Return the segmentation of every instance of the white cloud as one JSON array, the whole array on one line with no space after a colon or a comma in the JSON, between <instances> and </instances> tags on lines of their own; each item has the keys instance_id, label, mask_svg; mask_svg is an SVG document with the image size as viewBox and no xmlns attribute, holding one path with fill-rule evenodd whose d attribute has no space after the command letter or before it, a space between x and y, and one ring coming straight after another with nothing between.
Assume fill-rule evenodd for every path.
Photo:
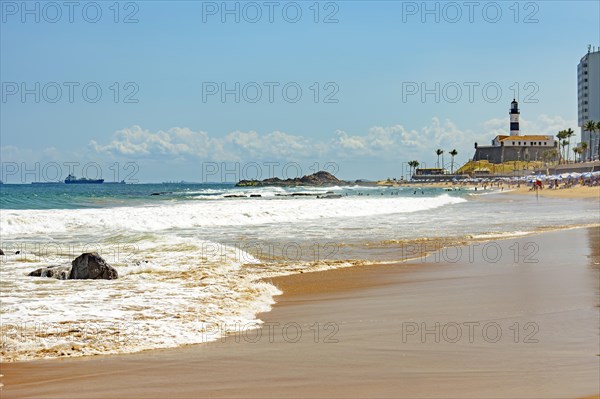
<instances>
[{"instance_id":1,"label":"white cloud","mask_svg":"<svg viewBox=\"0 0 600 399\"><path fill-rule=\"evenodd\" d=\"M99 153L108 153L129 156L167 155L180 156L206 156L210 151L212 146L211 139L205 131L194 132L188 128L173 127L167 131L160 131L153 133L148 130L142 129L139 125L135 125L130 128L125 128L114 133L112 141L106 145L101 145L92 139L89 146L95 151Z\"/></svg>"},{"instance_id":2,"label":"white cloud","mask_svg":"<svg viewBox=\"0 0 600 399\"><path fill-rule=\"evenodd\" d=\"M434 149L441 148L448 151L455 148L463 155L467 153L478 138L472 131L459 129L452 121L448 120L442 122L435 116L429 125L425 126L418 130L408 129L401 125L385 126L374 126L364 135L350 135L343 131L336 132L336 138L333 142L341 149L337 155L344 156L363 156L402 160L413 159L431 159Z\"/></svg>"},{"instance_id":3,"label":"white cloud","mask_svg":"<svg viewBox=\"0 0 600 399\"><path fill-rule=\"evenodd\" d=\"M323 158L332 159L343 158L347 159L372 158L391 160L419 157L430 157L433 150L439 147L447 149L471 147L476 138L472 132L460 129L450 120L441 121L433 117L431 123L418 130L406 128L400 124L389 126L374 126L363 134L351 134L345 131L338 130L328 138L318 140L313 138L276 131L262 134L255 131L234 131L223 137L212 137L206 132L177 127L164 131L152 132L137 125L117 131L108 144L100 144L94 140L90 142L90 148L97 153L144 158L183 158L219 161L244 160L294 160Z\"/></svg>"},{"instance_id":4,"label":"white cloud","mask_svg":"<svg viewBox=\"0 0 600 399\"><path fill-rule=\"evenodd\" d=\"M254 131L244 132L238 131L227 134L221 142L222 152L235 154L236 158L241 159L245 157L258 158L299 158L303 158L312 153L316 150L315 143L308 139L301 136L297 136L278 131L275 131L267 134L261 135Z\"/></svg>"},{"instance_id":5,"label":"white cloud","mask_svg":"<svg viewBox=\"0 0 600 399\"><path fill-rule=\"evenodd\" d=\"M389 126L375 126L363 133L351 133L341 130L335 131L328 137L320 139L278 131L263 133L252 131L234 131L222 137L212 137L206 132L177 127L164 131L152 132L139 126L134 126L115 132L110 143L102 145L95 141L90 142L90 147L98 153L153 159L221 161L308 160L322 159L333 160L366 160L373 159L391 162L415 159L426 161L436 160L434 152L438 147L448 152L452 149L458 149L460 161L472 157L474 142L488 143L498 134L507 134L508 118L493 119L483 122L482 129L476 132L461 128L449 119L444 120L434 117L429 124L417 129L410 129L400 124ZM522 130L523 134L554 134L559 130L574 126L574 122L558 116L541 115L535 120L522 120Z\"/></svg>"},{"instance_id":6,"label":"white cloud","mask_svg":"<svg viewBox=\"0 0 600 399\"><path fill-rule=\"evenodd\" d=\"M304 137L277 131L262 135L254 131L234 131L221 138L212 138L206 132L177 127L164 131L152 132L137 125L114 132L111 142L104 145L93 140L88 144L93 151L106 154L137 157L183 157L223 161L259 158L275 158L279 159L296 158L304 158L323 151L318 143Z\"/></svg>"},{"instance_id":7,"label":"white cloud","mask_svg":"<svg viewBox=\"0 0 600 399\"><path fill-rule=\"evenodd\" d=\"M541 114L534 120L530 120L522 118L520 120L520 130L522 135L531 135L536 134L547 135L551 135L555 136L561 130L571 128L578 133L577 121L573 120L568 120L560 116L550 116L545 114ZM489 140L491 141L493 137L500 134L505 135L509 135L509 121L505 118L494 118L483 123L484 129L490 137Z\"/></svg>"}]
</instances>

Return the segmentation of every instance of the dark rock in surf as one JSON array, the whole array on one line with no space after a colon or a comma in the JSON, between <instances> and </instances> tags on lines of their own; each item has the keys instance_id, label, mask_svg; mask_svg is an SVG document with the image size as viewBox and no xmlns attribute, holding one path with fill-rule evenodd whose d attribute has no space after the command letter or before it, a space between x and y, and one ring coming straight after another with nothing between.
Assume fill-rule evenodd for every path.
<instances>
[{"instance_id":1,"label":"dark rock in surf","mask_svg":"<svg viewBox=\"0 0 600 399\"><path fill-rule=\"evenodd\" d=\"M28 274L28 276L39 277L44 277L53 278L61 280L65 280L69 279L70 274L72 265L68 263L67 264L51 266L38 269Z\"/></svg>"},{"instance_id":2,"label":"dark rock in surf","mask_svg":"<svg viewBox=\"0 0 600 399\"><path fill-rule=\"evenodd\" d=\"M118 278L118 271L111 266L100 256L96 253L84 253L72 261L72 268L68 279L105 279L109 280Z\"/></svg>"},{"instance_id":3,"label":"dark rock in surf","mask_svg":"<svg viewBox=\"0 0 600 399\"><path fill-rule=\"evenodd\" d=\"M79 279L103 279L110 280L118 278L118 271L111 266L100 256L96 253L84 253L78 257L69 264L51 266L38 269L28 274L29 276L54 278L62 280Z\"/></svg>"}]
</instances>

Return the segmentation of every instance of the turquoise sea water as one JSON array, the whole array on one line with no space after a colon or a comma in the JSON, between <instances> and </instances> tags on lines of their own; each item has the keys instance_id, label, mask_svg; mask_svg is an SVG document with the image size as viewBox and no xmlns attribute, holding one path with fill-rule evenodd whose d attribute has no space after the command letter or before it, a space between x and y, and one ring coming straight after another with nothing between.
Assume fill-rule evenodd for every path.
<instances>
[{"instance_id":1,"label":"turquoise sea water","mask_svg":"<svg viewBox=\"0 0 600 399\"><path fill-rule=\"evenodd\" d=\"M212 183L199 184L187 183L153 184L97 184L69 185L56 183L40 185L24 184L8 184L0 185L0 209L67 209L96 208L122 206L139 206L139 205L204 199L208 200L221 199L226 195L243 195L258 194L268 198L296 193L324 194L329 191L346 196L398 195L403 196L414 196L414 190L407 188L379 188L354 186L350 187L325 187L321 188L309 187L282 188L268 187L262 188L236 187L232 184ZM433 195L443 193L442 189L425 187L418 190L417 195ZM464 195L467 191L449 193L453 195Z\"/></svg>"}]
</instances>

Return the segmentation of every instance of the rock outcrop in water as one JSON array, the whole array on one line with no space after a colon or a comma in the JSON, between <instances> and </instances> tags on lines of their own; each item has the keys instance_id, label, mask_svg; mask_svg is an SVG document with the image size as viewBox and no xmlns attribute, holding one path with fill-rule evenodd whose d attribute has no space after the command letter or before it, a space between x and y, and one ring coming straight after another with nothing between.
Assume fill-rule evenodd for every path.
<instances>
[{"instance_id":1,"label":"rock outcrop in water","mask_svg":"<svg viewBox=\"0 0 600 399\"><path fill-rule=\"evenodd\" d=\"M265 179L266 180L241 180L235 185L239 187L260 186L324 186L343 185L349 183L345 181L337 179L335 176L328 172L320 171L310 175L306 175L300 178L286 179L281 179L277 177Z\"/></svg>"},{"instance_id":2,"label":"rock outcrop in water","mask_svg":"<svg viewBox=\"0 0 600 399\"><path fill-rule=\"evenodd\" d=\"M69 279L118 279L118 272L101 257L96 253L84 253L72 261L72 267Z\"/></svg>"},{"instance_id":3,"label":"rock outcrop in water","mask_svg":"<svg viewBox=\"0 0 600 399\"><path fill-rule=\"evenodd\" d=\"M67 263L66 264L60 265L50 266L38 269L28 274L28 276L39 277L44 277L53 278L61 280L65 280L69 279L69 277L71 270L71 264Z\"/></svg>"},{"instance_id":4,"label":"rock outcrop in water","mask_svg":"<svg viewBox=\"0 0 600 399\"><path fill-rule=\"evenodd\" d=\"M40 277L49 277L63 280L72 279L103 279L110 280L118 278L118 271L111 266L100 256L96 253L84 253L72 261L71 264L56 265L38 269L30 273L29 276Z\"/></svg>"}]
</instances>

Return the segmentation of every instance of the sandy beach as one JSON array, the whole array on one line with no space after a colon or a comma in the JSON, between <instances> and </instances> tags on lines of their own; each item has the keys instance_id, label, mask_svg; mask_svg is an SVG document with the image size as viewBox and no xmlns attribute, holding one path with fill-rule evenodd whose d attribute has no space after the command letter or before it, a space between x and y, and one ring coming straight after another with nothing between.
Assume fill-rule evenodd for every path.
<instances>
[{"instance_id":1,"label":"sandy beach","mask_svg":"<svg viewBox=\"0 0 600 399\"><path fill-rule=\"evenodd\" d=\"M150 351L132 355L104 356L2 364L3 398L35 397L39 398L196 397L302 397L559 398L587 397L599 394L598 302L600 263L599 229L595 228L560 231L447 250L404 264L359 267L278 278L272 281L283 291L272 311L261 315L266 324L260 329L229 336L217 342L174 349Z\"/></svg>"},{"instance_id":2,"label":"sandy beach","mask_svg":"<svg viewBox=\"0 0 600 399\"><path fill-rule=\"evenodd\" d=\"M600 200L600 186L596 186L594 187L577 185L569 188L559 189L546 189L538 190L537 195L549 198L561 198L584 199L595 199ZM522 185L521 187L512 189L512 187L508 192L516 194L536 195L535 191L530 189L530 185Z\"/></svg>"},{"instance_id":3,"label":"sandy beach","mask_svg":"<svg viewBox=\"0 0 600 399\"><path fill-rule=\"evenodd\" d=\"M600 199L600 186L587 186L577 185L569 188L553 189L543 189L538 191L537 195L544 197L553 198L578 199ZM465 187L483 189L484 186L481 183L477 184L468 183L458 184L445 182L443 183L430 183L418 184L412 183L397 187L408 187L418 189L425 187L448 188L457 189ZM530 190L531 185L523 183L519 186L505 184L501 194L517 194L536 195L535 190ZM497 185L492 188L497 189Z\"/></svg>"}]
</instances>

